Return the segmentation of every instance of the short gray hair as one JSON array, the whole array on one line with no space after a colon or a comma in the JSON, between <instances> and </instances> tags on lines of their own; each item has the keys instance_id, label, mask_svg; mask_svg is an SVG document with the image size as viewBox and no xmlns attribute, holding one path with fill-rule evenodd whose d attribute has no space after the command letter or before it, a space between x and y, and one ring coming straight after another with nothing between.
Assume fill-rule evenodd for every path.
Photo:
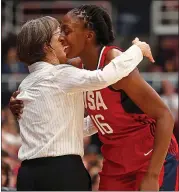
<instances>
[{"instance_id":1,"label":"short gray hair","mask_svg":"<svg viewBox=\"0 0 179 192\"><path fill-rule=\"evenodd\" d=\"M59 26L60 25L58 21L54 18L49 16L45 16L40 18L34 19L27 22L23 25L18 35L17 36L17 55L19 58L19 60L29 65L30 65L36 62L43 60L45 56L45 53L43 48L45 43L50 46L50 42L54 32Z\"/></svg>"}]
</instances>

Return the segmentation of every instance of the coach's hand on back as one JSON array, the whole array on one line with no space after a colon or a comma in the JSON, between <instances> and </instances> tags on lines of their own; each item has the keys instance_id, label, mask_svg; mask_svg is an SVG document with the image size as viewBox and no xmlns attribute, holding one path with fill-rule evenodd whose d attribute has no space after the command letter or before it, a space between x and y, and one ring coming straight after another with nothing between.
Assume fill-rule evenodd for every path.
<instances>
[{"instance_id":1,"label":"coach's hand on back","mask_svg":"<svg viewBox=\"0 0 179 192\"><path fill-rule=\"evenodd\" d=\"M147 57L153 64L155 62L152 55L151 50L149 45L145 42L140 41L139 38L136 37L132 42L132 43L136 45L141 49L143 56Z\"/></svg>"}]
</instances>

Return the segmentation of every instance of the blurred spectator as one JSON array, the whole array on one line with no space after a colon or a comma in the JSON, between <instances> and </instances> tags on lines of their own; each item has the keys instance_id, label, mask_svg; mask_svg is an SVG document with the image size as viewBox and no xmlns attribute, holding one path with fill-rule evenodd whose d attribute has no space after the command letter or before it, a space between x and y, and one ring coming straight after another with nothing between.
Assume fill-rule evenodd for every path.
<instances>
[{"instance_id":1,"label":"blurred spectator","mask_svg":"<svg viewBox=\"0 0 179 192\"><path fill-rule=\"evenodd\" d=\"M99 184L100 178L98 174L96 174L91 178L92 180L92 190L94 191L98 191Z\"/></svg>"},{"instance_id":2,"label":"blurred spectator","mask_svg":"<svg viewBox=\"0 0 179 192\"><path fill-rule=\"evenodd\" d=\"M165 71L170 72L175 72L177 70L175 64L176 62L174 57L171 58L165 61L164 68Z\"/></svg>"},{"instance_id":3,"label":"blurred spectator","mask_svg":"<svg viewBox=\"0 0 179 192\"><path fill-rule=\"evenodd\" d=\"M176 121L178 120L178 94L176 92L174 87L171 82L170 82L166 80L167 81L163 81L162 83L162 87L163 93L161 96L161 97L166 104L167 104L171 111Z\"/></svg>"},{"instance_id":4,"label":"blurred spectator","mask_svg":"<svg viewBox=\"0 0 179 192\"><path fill-rule=\"evenodd\" d=\"M7 34L6 38L2 38L2 45L3 49L1 51L2 56L1 59L2 64L4 64L7 56L8 49L11 47L16 47L16 35L12 34L14 33L11 33Z\"/></svg>"},{"instance_id":5,"label":"blurred spectator","mask_svg":"<svg viewBox=\"0 0 179 192\"><path fill-rule=\"evenodd\" d=\"M150 65L148 71L151 72L162 72L162 67L157 65L152 65L154 64Z\"/></svg>"},{"instance_id":6,"label":"blurred spectator","mask_svg":"<svg viewBox=\"0 0 179 192\"><path fill-rule=\"evenodd\" d=\"M1 168L1 174L2 174L1 178L2 176L1 181L1 185L4 187L9 187L10 173L11 169L10 171L10 166L6 163L4 161L0 162L2 163Z\"/></svg>"},{"instance_id":7,"label":"blurred spectator","mask_svg":"<svg viewBox=\"0 0 179 192\"><path fill-rule=\"evenodd\" d=\"M85 154L88 149L88 147L91 142L91 137L84 137L83 141L84 143L84 148Z\"/></svg>"},{"instance_id":8,"label":"blurred spectator","mask_svg":"<svg viewBox=\"0 0 179 192\"><path fill-rule=\"evenodd\" d=\"M166 104L170 109L175 119L175 124L174 133L176 138L178 142L179 145L179 135L178 118L178 95L172 83L168 81L163 81L162 84L162 88L163 94L162 92L161 97Z\"/></svg>"},{"instance_id":9,"label":"blurred spectator","mask_svg":"<svg viewBox=\"0 0 179 192\"><path fill-rule=\"evenodd\" d=\"M168 37L161 37L159 43L158 51L156 59L156 63L161 67L164 72L174 72L178 71L178 37L174 36Z\"/></svg>"},{"instance_id":10,"label":"blurred spectator","mask_svg":"<svg viewBox=\"0 0 179 192\"><path fill-rule=\"evenodd\" d=\"M9 178L9 182L8 187L16 188L16 181L18 170L20 165L20 161L19 161L17 156L21 141L18 128L17 123L14 118L9 109L7 107L2 110L2 119L1 123L2 127L2 151L1 155L2 157L2 161L9 166L10 170Z\"/></svg>"},{"instance_id":11,"label":"blurred spectator","mask_svg":"<svg viewBox=\"0 0 179 192\"><path fill-rule=\"evenodd\" d=\"M83 162L91 177L92 181L92 187L93 191L97 191L98 189L99 181L99 177L98 173L101 171L102 167L102 163L103 159L102 158L99 154L99 146L96 145L91 143L91 137L86 137L85 136L84 141L85 154L83 158Z\"/></svg>"},{"instance_id":12,"label":"blurred spectator","mask_svg":"<svg viewBox=\"0 0 179 192\"><path fill-rule=\"evenodd\" d=\"M1 169L3 172L3 169L7 168L5 169L9 171L7 172L6 172L8 180L8 185L1 185L4 187L9 187L14 188L16 187L16 183L17 173L19 166L19 161L16 159L15 159L8 154L9 153L3 150L1 151L2 157L2 165Z\"/></svg>"},{"instance_id":13,"label":"blurred spectator","mask_svg":"<svg viewBox=\"0 0 179 192\"><path fill-rule=\"evenodd\" d=\"M10 47L7 52L7 53L6 57L5 62L2 66L2 73L7 74L16 73L14 74L20 73L20 74L24 73L28 73L28 69L24 64L24 63L18 61L16 53L16 47Z\"/></svg>"}]
</instances>

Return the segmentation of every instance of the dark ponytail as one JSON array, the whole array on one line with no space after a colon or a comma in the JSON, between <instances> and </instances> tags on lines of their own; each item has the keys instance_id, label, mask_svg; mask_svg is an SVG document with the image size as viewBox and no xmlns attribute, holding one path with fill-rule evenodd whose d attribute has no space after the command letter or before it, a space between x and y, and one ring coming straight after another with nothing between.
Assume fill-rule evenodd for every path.
<instances>
[{"instance_id":1,"label":"dark ponytail","mask_svg":"<svg viewBox=\"0 0 179 192\"><path fill-rule=\"evenodd\" d=\"M70 11L70 12L74 14L81 19L83 19L87 28L91 29L95 32L97 44L106 45L107 45L113 42L115 38L114 35L112 27L112 22L110 17L108 13L102 8L95 5L83 5L81 6Z\"/></svg>"}]
</instances>

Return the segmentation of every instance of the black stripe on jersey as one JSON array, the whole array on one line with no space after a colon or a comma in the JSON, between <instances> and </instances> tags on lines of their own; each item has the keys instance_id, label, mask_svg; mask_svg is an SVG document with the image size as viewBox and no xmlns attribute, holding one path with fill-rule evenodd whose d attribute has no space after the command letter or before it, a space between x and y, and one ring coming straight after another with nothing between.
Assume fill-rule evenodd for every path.
<instances>
[{"instance_id":1,"label":"black stripe on jersey","mask_svg":"<svg viewBox=\"0 0 179 192\"><path fill-rule=\"evenodd\" d=\"M144 114L144 112L133 102L123 90L115 90L112 86L108 86L108 88L112 91L116 92L120 92L121 94L121 104L123 108L125 111L125 112L129 113Z\"/></svg>"},{"instance_id":2,"label":"black stripe on jersey","mask_svg":"<svg viewBox=\"0 0 179 192\"><path fill-rule=\"evenodd\" d=\"M117 92L121 92L121 90L115 90L112 86L113 85L108 86L108 88L112 91Z\"/></svg>"},{"instance_id":3,"label":"black stripe on jersey","mask_svg":"<svg viewBox=\"0 0 179 192\"><path fill-rule=\"evenodd\" d=\"M108 86L108 87L111 91L118 92L121 94L121 104L123 108L125 111L126 112L130 114L134 113L139 115L140 116L136 116L138 117L134 119L134 120L144 125L146 124L150 124L150 131L152 136L156 135L155 134L155 131L156 125L155 121L151 120L149 120L148 121L147 116L143 118L142 116L141 118L140 114L146 114L133 102L123 90L115 90L112 86Z\"/></svg>"},{"instance_id":4,"label":"black stripe on jersey","mask_svg":"<svg viewBox=\"0 0 179 192\"><path fill-rule=\"evenodd\" d=\"M154 123L150 123L150 131L152 136L153 136L154 138L155 134L156 123L152 122Z\"/></svg>"},{"instance_id":5,"label":"black stripe on jersey","mask_svg":"<svg viewBox=\"0 0 179 192\"><path fill-rule=\"evenodd\" d=\"M124 109L127 113L133 113L140 114L144 114L144 112L133 102L123 90L121 90L121 103Z\"/></svg>"}]
</instances>

